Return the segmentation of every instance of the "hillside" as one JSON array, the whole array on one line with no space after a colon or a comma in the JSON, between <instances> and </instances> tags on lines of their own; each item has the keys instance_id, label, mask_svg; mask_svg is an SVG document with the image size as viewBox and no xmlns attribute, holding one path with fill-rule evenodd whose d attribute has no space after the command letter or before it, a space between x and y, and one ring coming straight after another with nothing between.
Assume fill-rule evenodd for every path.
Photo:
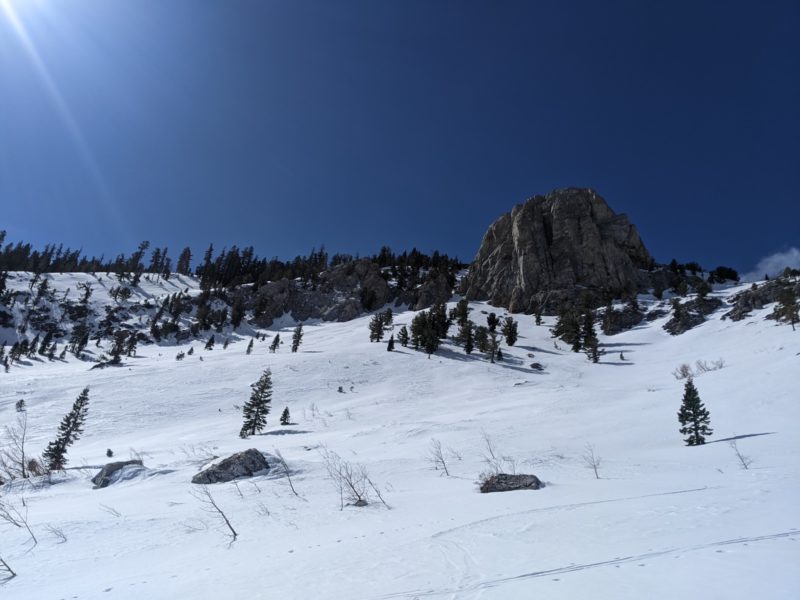
<instances>
[{"instance_id":1,"label":"hillside","mask_svg":"<svg viewBox=\"0 0 800 600\"><path fill-rule=\"evenodd\" d=\"M722 308L701 325L675 337L663 330L667 315L611 337L599 335L605 354L597 365L550 336L554 317L535 327L533 317L519 314L520 338L514 347L503 345L504 361L494 365L447 342L431 357L410 349L369 342L368 315L343 323L308 320L299 353L288 352L294 321L284 316L266 330L244 326L225 349L203 350L203 340L142 345L119 366L97 369L69 354L62 360L31 359L0 374L0 424L13 426L17 400L26 400L29 453L40 454L83 387L90 387L89 415L84 434L69 450L69 470L53 476L52 484L16 480L0 487L0 501L26 514L39 544L33 545L26 530L0 521L0 555L18 574L0 588L2 598L47 600L65 598L611 598L750 598L757 594L786 599L800 597L800 579L796 567L800 529L800 408L795 391L800 354L800 332L766 319L770 304L741 321L722 320ZM287 458L297 498L276 465L266 476L208 487L239 535L233 544L215 515L205 511L191 478L207 462L251 447ZM722 359L725 367L698 375L695 380L715 432L704 447L684 447L676 418L684 385L671 374L680 364ZM365 467L390 509L374 496L367 507L340 506L339 494L326 474L325 451ZM274 395L266 433L243 440L238 435L250 386L268 366L273 371ZM502 470L536 474L547 486L538 490L480 495L474 482L487 469L488 438ZM90 479L102 464L140 455L147 469L134 478L94 491ZM185 277L159 283L143 282L139 293L156 301L179 290L200 293L195 280ZM450 477L433 468L428 457L432 438L444 446ZM90 275L51 275L56 296ZM597 480L582 458L589 443L602 460ZM484 322L482 311L505 313L482 302L471 302L471 319ZM113 303L97 285L91 300L97 310ZM414 311L395 312L394 331L411 321ZM87 346L88 359L107 351L108 340ZM268 335L247 356L246 346L255 332ZM13 274L8 287L24 289L28 275ZM274 354L267 349L277 332L287 343ZM282 428L277 420L286 405L294 423ZM753 461L746 471L728 441ZM745 286L713 291L723 301ZM175 355L192 347L194 353L177 362ZM654 297L640 296L643 307L656 303ZM543 373L529 368L534 361L544 364Z\"/></svg>"}]
</instances>

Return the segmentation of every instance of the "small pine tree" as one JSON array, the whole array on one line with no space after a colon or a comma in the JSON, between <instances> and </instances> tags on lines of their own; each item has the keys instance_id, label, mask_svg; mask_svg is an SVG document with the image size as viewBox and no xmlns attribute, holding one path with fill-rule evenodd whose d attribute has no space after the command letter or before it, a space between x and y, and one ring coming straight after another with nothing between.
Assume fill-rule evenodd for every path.
<instances>
[{"instance_id":1,"label":"small pine tree","mask_svg":"<svg viewBox=\"0 0 800 600\"><path fill-rule=\"evenodd\" d=\"M504 358L504 356L500 347L498 347L496 356L496 360L499 362L502 362Z\"/></svg>"},{"instance_id":2,"label":"small pine tree","mask_svg":"<svg viewBox=\"0 0 800 600\"><path fill-rule=\"evenodd\" d=\"M387 351L391 352L392 351L394 350L395 344L394 335L391 335L389 340L387 344Z\"/></svg>"},{"instance_id":3,"label":"small pine tree","mask_svg":"<svg viewBox=\"0 0 800 600\"><path fill-rule=\"evenodd\" d=\"M516 342L518 338L518 325L513 318L509 316L504 321L501 331L505 339L508 346L513 346Z\"/></svg>"},{"instance_id":4,"label":"small pine tree","mask_svg":"<svg viewBox=\"0 0 800 600\"><path fill-rule=\"evenodd\" d=\"M389 328L392 326L393 320L393 313L391 309L387 307L385 311L381 315L382 322L384 327Z\"/></svg>"},{"instance_id":5,"label":"small pine tree","mask_svg":"<svg viewBox=\"0 0 800 600\"><path fill-rule=\"evenodd\" d=\"M474 338L475 324L470 320L468 319L459 325L459 332L457 338L458 342L463 345L464 350L467 355L471 354L474 349Z\"/></svg>"},{"instance_id":6,"label":"small pine tree","mask_svg":"<svg viewBox=\"0 0 800 600\"><path fill-rule=\"evenodd\" d=\"M498 353L499 349L499 342L497 334L495 331L489 331L487 337L486 349L485 351L487 358L489 358L491 363L494 363Z\"/></svg>"},{"instance_id":7,"label":"small pine tree","mask_svg":"<svg viewBox=\"0 0 800 600\"><path fill-rule=\"evenodd\" d=\"M407 347L409 342L409 335L407 327L404 324L400 329L398 333L398 340L403 347Z\"/></svg>"},{"instance_id":8,"label":"small pine tree","mask_svg":"<svg viewBox=\"0 0 800 600\"><path fill-rule=\"evenodd\" d=\"M487 317L487 327L490 332L495 332L496 328L499 323L499 319L495 313L491 312Z\"/></svg>"},{"instance_id":9,"label":"small pine tree","mask_svg":"<svg viewBox=\"0 0 800 600\"><path fill-rule=\"evenodd\" d=\"M66 453L68 447L78 440L83 431L83 427L88 413L89 388L85 387L74 402L71 410L62 420L56 440L49 443L42 456L51 471L62 470L67 463Z\"/></svg>"},{"instance_id":10,"label":"small pine tree","mask_svg":"<svg viewBox=\"0 0 800 600\"><path fill-rule=\"evenodd\" d=\"M581 333L582 344L588 358L594 363L599 363L599 351L598 347L599 343L594 326L594 315L591 311L587 311L584 316L584 320Z\"/></svg>"},{"instance_id":11,"label":"small pine tree","mask_svg":"<svg viewBox=\"0 0 800 600\"><path fill-rule=\"evenodd\" d=\"M243 415L244 421L240 433L240 437L245 438L263 430L267 422L266 418L270 411L270 406L272 394L272 388L271 373L270 369L266 369L262 374L258 381L251 385L252 392L250 398L245 404L243 408Z\"/></svg>"},{"instance_id":12,"label":"small pine tree","mask_svg":"<svg viewBox=\"0 0 800 600\"><path fill-rule=\"evenodd\" d=\"M223 345L223 350L227 349L227 348L229 345L229 338L225 338Z\"/></svg>"},{"instance_id":13,"label":"small pine tree","mask_svg":"<svg viewBox=\"0 0 800 600\"><path fill-rule=\"evenodd\" d=\"M370 342L380 342L383 338L383 320L381 314L375 314L370 321L369 325L370 337Z\"/></svg>"},{"instance_id":14,"label":"small pine tree","mask_svg":"<svg viewBox=\"0 0 800 600\"><path fill-rule=\"evenodd\" d=\"M190 347L187 353L187 355L192 355L194 354L194 350L193 347Z\"/></svg>"},{"instance_id":15,"label":"small pine tree","mask_svg":"<svg viewBox=\"0 0 800 600\"><path fill-rule=\"evenodd\" d=\"M796 330L795 324L800 322L800 304L798 301L797 295L791 288L787 288L779 293L778 298L778 303L773 312L773 316L776 320L786 322L791 324L793 330Z\"/></svg>"},{"instance_id":16,"label":"small pine tree","mask_svg":"<svg viewBox=\"0 0 800 600\"><path fill-rule=\"evenodd\" d=\"M681 424L680 433L686 437L685 441L688 446L701 445L705 443L705 437L711 435L714 431L709 427L710 419L710 414L701 401L698 392L691 377L686 380L682 405L678 414L678 419Z\"/></svg>"},{"instance_id":17,"label":"small pine tree","mask_svg":"<svg viewBox=\"0 0 800 600\"><path fill-rule=\"evenodd\" d=\"M215 337L213 333L210 338L208 340L205 345L205 350L213 350L215 343Z\"/></svg>"},{"instance_id":18,"label":"small pine tree","mask_svg":"<svg viewBox=\"0 0 800 600\"><path fill-rule=\"evenodd\" d=\"M246 354L249 355L251 354L253 349L254 343L253 339L251 338L246 349Z\"/></svg>"},{"instance_id":19,"label":"small pine tree","mask_svg":"<svg viewBox=\"0 0 800 600\"><path fill-rule=\"evenodd\" d=\"M483 326L478 326L475 328L474 339L475 345L479 351L484 353L487 352L489 339L488 336L489 333L487 327Z\"/></svg>"},{"instance_id":20,"label":"small pine tree","mask_svg":"<svg viewBox=\"0 0 800 600\"><path fill-rule=\"evenodd\" d=\"M286 426L290 424L290 412L288 408L289 407L285 407L281 415L280 419L280 423L282 426Z\"/></svg>"},{"instance_id":21,"label":"small pine tree","mask_svg":"<svg viewBox=\"0 0 800 600\"><path fill-rule=\"evenodd\" d=\"M270 344L269 349L270 353L275 353L277 350L281 342L280 341L280 335L278 334L277 333L273 339L273 342Z\"/></svg>"},{"instance_id":22,"label":"small pine tree","mask_svg":"<svg viewBox=\"0 0 800 600\"><path fill-rule=\"evenodd\" d=\"M537 311L535 314L535 325L538 326L542 325L542 315L541 311L537 309Z\"/></svg>"},{"instance_id":23,"label":"small pine tree","mask_svg":"<svg viewBox=\"0 0 800 600\"><path fill-rule=\"evenodd\" d=\"M295 354L298 350L302 340L303 334L303 327L302 323L298 323L294 330L292 339L291 352Z\"/></svg>"}]
</instances>

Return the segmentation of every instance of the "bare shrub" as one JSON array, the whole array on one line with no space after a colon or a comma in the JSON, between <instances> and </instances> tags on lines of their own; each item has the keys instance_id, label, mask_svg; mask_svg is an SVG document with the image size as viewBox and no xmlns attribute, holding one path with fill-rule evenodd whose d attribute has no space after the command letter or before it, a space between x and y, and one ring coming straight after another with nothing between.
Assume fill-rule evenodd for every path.
<instances>
[{"instance_id":1,"label":"bare shrub","mask_svg":"<svg viewBox=\"0 0 800 600\"><path fill-rule=\"evenodd\" d=\"M683 363L676 368L672 373L677 380L681 380L689 378L694 376L691 366L689 364Z\"/></svg>"},{"instance_id":2,"label":"bare shrub","mask_svg":"<svg viewBox=\"0 0 800 600\"><path fill-rule=\"evenodd\" d=\"M432 437L428 453L428 458L435 470L442 470L445 476L449 476L450 475L442 447L441 441Z\"/></svg>"},{"instance_id":3,"label":"bare shrub","mask_svg":"<svg viewBox=\"0 0 800 600\"><path fill-rule=\"evenodd\" d=\"M45 526L45 530L56 538L58 544L67 543L67 537L61 528L56 527L49 524Z\"/></svg>"},{"instance_id":4,"label":"bare shrub","mask_svg":"<svg viewBox=\"0 0 800 600\"><path fill-rule=\"evenodd\" d=\"M597 455L594 445L587 443L584 448L584 452L582 455L582 459L585 465L593 470L596 479L600 479L598 470L603 460Z\"/></svg>"},{"instance_id":5,"label":"bare shrub","mask_svg":"<svg viewBox=\"0 0 800 600\"><path fill-rule=\"evenodd\" d=\"M710 363L704 360L697 360L696 363L697 372L698 374L710 372L722 369L725 365L725 361L721 358L717 360Z\"/></svg>"},{"instance_id":6,"label":"bare shrub","mask_svg":"<svg viewBox=\"0 0 800 600\"><path fill-rule=\"evenodd\" d=\"M0 474L5 474L5 478L9 480L19 478L27 479L31 474L28 469L29 461L27 457L25 448L27 437L27 411L18 411L15 425L5 427L5 432L8 443L0 452Z\"/></svg>"},{"instance_id":7,"label":"bare shrub","mask_svg":"<svg viewBox=\"0 0 800 600\"><path fill-rule=\"evenodd\" d=\"M482 431L482 439L484 447L483 459L489 469L489 475L501 473L516 474L516 459L510 456L501 455L497 448L494 440L486 431Z\"/></svg>"},{"instance_id":8,"label":"bare shrub","mask_svg":"<svg viewBox=\"0 0 800 600\"><path fill-rule=\"evenodd\" d=\"M345 504L361 507L369 504L369 492L371 488L368 474L364 465L348 463L333 451L323 448L322 457L329 477L339 493L340 501L340 511L344 508Z\"/></svg>"},{"instance_id":9,"label":"bare shrub","mask_svg":"<svg viewBox=\"0 0 800 600\"><path fill-rule=\"evenodd\" d=\"M745 470L749 470L749 467L753 462L751 458L747 456L742 454L738 447L736 440L729 441L729 445L734 451L736 456L740 463L741 467Z\"/></svg>"},{"instance_id":10,"label":"bare shrub","mask_svg":"<svg viewBox=\"0 0 800 600\"><path fill-rule=\"evenodd\" d=\"M2 557L0 557L0 583L4 583L16 577L16 574Z\"/></svg>"},{"instance_id":11,"label":"bare shrub","mask_svg":"<svg viewBox=\"0 0 800 600\"><path fill-rule=\"evenodd\" d=\"M237 540L238 535L227 516L216 502L207 486L203 484L199 490L195 490L190 493L203 504L203 510L219 518L226 527L231 538L231 543Z\"/></svg>"},{"instance_id":12,"label":"bare shrub","mask_svg":"<svg viewBox=\"0 0 800 600\"><path fill-rule=\"evenodd\" d=\"M281 453L278 449L275 449L275 455L278 459L280 466L281 464L282 471L286 478L289 484L291 490L295 496L300 497L298 493L295 489L292 482L290 469L286 461Z\"/></svg>"},{"instance_id":13,"label":"bare shrub","mask_svg":"<svg viewBox=\"0 0 800 600\"><path fill-rule=\"evenodd\" d=\"M0 499L0 520L10 525L20 528L26 529L35 547L39 543L31 528L28 521L28 508L23 496L21 503L24 510L20 511L17 507L10 503L4 502Z\"/></svg>"}]
</instances>

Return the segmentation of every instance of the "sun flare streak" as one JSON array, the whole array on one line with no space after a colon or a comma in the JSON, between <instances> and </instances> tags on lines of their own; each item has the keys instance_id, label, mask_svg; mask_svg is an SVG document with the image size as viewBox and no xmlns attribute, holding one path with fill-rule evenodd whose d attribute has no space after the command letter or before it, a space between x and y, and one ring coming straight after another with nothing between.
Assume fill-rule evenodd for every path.
<instances>
[{"instance_id":1,"label":"sun flare streak","mask_svg":"<svg viewBox=\"0 0 800 600\"><path fill-rule=\"evenodd\" d=\"M108 187L88 144L85 139L77 122L50 72L35 45L25 26L14 7L12 0L0 0L0 14L4 15L13 30L29 59L49 98L77 149L81 159L87 169L98 194L106 209L116 220L120 226L123 222L121 216L109 192Z\"/></svg>"}]
</instances>

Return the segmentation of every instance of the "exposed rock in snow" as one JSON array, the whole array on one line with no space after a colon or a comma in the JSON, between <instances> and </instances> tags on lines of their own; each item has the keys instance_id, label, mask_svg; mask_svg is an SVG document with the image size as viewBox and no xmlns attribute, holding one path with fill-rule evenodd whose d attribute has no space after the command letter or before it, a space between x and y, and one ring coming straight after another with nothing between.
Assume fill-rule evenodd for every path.
<instances>
[{"instance_id":1,"label":"exposed rock in snow","mask_svg":"<svg viewBox=\"0 0 800 600\"><path fill-rule=\"evenodd\" d=\"M483 493L513 491L526 489L537 490L545 486L535 475L521 474L511 474L499 473L489 477L483 481L480 486L480 492Z\"/></svg>"},{"instance_id":2,"label":"exposed rock in snow","mask_svg":"<svg viewBox=\"0 0 800 600\"><path fill-rule=\"evenodd\" d=\"M257 450L252 448L242 452L236 453L225 459L208 467L197 474L192 479L192 483L199 484L207 484L225 482L244 477L251 477L257 473L268 470L270 466L263 454Z\"/></svg>"}]
</instances>

